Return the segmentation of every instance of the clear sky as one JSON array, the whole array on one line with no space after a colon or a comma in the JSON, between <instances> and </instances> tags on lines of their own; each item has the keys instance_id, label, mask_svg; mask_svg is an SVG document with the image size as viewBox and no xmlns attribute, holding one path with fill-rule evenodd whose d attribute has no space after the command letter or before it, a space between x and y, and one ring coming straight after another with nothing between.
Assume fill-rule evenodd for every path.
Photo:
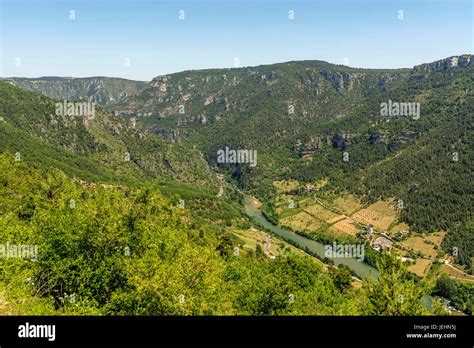
<instances>
[{"instance_id":1,"label":"clear sky","mask_svg":"<svg viewBox=\"0 0 474 348\"><path fill-rule=\"evenodd\" d=\"M0 0L1 22L0 32L1 46L0 75L33 77L46 76L111 76L142 80L149 80L158 75L192 69L257 65L294 60L323 60L333 63L369 68L390 68L407 67L455 55L473 52L473 0L204 0Z\"/></svg>"}]
</instances>

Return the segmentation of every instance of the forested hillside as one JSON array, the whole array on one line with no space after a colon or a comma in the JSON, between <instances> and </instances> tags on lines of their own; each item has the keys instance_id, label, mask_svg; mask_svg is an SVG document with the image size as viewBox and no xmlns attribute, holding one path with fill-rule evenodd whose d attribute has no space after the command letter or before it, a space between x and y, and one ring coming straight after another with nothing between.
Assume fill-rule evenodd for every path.
<instances>
[{"instance_id":1,"label":"forested hillside","mask_svg":"<svg viewBox=\"0 0 474 348\"><path fill-rule=\"evenodd\" d=\"M218 188L216 178L198 151L184 147L169 140L153 136L146 132L135 129L133 125L112 115L103 109L97 108L95 117L56 115L56 103L62 102L31 92L22 90L0 80L0 132L2 136L0 140L2 151L8 151L19 154L21 159L37 161L54 166L84 179L102 179L126 181L130 182L156 178L167 180L173 179L185 182L201 185L217 192Z\"/></svg>"},{"instance_id":2,"label":"forested hillside","mask_svg":"<svg viewBox=\"0 0 474 348\"><path fill-rule=\"evenodd\" d=\"M141 92L113 106L114 110L126 118L135 117L139 127L171 139L179 139L202 150L208 162L226 175L228 179L266 201L274 200L275 190L272 184L274 180L294 180L313 184L323 180L329 180L323 191L330 192L350 191L368 203L381 199L403 200L405 208L400 218L416 232L450 231L450 235L458 235L458 230L473 218L472 160L473 156L474 68L470 54L416 66L411 70L379 70L357 69L315 61L293 62L248 68L192 71L157 77ZM258 154L258 166L241 165L231 166L217 165L216 152L225 147L255 150ZM419 103L419 115L381 116L381 104L390 102ZM470 268L474 245L466 241L462 246L464 257L457 258Z\"/></svg>"},{"instance_id":3,"label":"forested hillside","mask_svg":"<svg viewBox=\"0 0 474 348\"><path fill-rule=\"evenodd\" d=\"M148 84L110 78L71 79L56 78L0 80L0 245L36 245L37 259L0 257L0 314L197 315L407 315L430 314L420 299L431 292L455 298L462 310L470 310L469 293L472 287L416 277L398 255L370 250L370 264L379 268L379 279L354 279L350 270L335 266L324 257L319 260L284 240L275 238L273 254L268 245L249 238L252 233L269 238L269 233L244 213L244 194L252 195L263 201L262 213L278 226L287 212L286 199L313 200L315 213L308 212L310 205L294 209L300 214L327 215L327 221L352 218L318 206L350 195L355 212L377 202L403 202L394 214L392 223L424 236L439 232L445 255L466 268L457 272L471 272L474 253L472 163L473 159L474 71L470 54L406 69L391 70L351 68L319 61L303 61L244 68L189 71L157 77ZM303 229L296 231L307 238L356 242L371 248L369 241L359 242L360 232L341 237L330 234L330 223L324 221L309 234ZM224 148L253 150L259 155L255 166L248 163L221 163L216 153ZM98 102L93 116L58 113L64 100ZM418 112L406 115L382 115L383 103L419 103ZM432 263L443 253L436 249L429 258ZM431 313L443 313L434 299ZM420 237L424 246L434 243ZM398 246L411 257L415 253Z\"/></svg>"},{"instance_id":4,"label":"forested hillside","mask_svg":"<svg viewBox=\"0 0 474 348\"><path fill-rule=\"evenodd\" d=\"M344 315L371 314L380 303L372 284L365 293L340 286L332 276L324 270L320 263L309 257L291 256L271 261L259 253L235 255L232 250L237 244L235 240L223 237L222 231L209 229L196 221L190 209L178 207L177 196L171 199L164 196L156 187L148 186L138 189L84 185L74 182L59 170L50 169L47 173L33 166L13 161L12 156L0 155L1 210L0 221L0 238L4 244L36 245L40 257L33 259L1 257L0 312L6 314L163 315L275 315L279 314L322 315ZM391 298L388 310L401 314L427 314L420 302L422 289L407 280L404 287L394 291L408 297L404 305ZM405 279L403 268L399 265L389 269L398 275L390 281ZM378 286L389 286L388 282L377 282Z\"/></svg>"}]
</instances>

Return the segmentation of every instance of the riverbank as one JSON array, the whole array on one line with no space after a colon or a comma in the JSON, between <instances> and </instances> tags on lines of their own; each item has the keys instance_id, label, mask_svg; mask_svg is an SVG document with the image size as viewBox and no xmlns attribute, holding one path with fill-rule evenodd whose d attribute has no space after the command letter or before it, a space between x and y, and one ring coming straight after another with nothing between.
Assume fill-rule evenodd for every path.
<instances>
[{"instance_id":1,"label":"riverbank","mask_svg":"<svg viewBox=\"0 0 474 348\"><path fill-rule=\"evenodd\" d=\"M264 217L260 209L261 203L254 197L246 195L244 201L244 206L246 214L252 218L256 223L290 243L310 252L315 254L321 258L325 258L325 245L289 230L285 229L273 224ZM378 277L379 272L373 267L354 258L331 258L335 265L345 265L355 273L359 278L372 277Z\"/></svg>"}]
</instances>

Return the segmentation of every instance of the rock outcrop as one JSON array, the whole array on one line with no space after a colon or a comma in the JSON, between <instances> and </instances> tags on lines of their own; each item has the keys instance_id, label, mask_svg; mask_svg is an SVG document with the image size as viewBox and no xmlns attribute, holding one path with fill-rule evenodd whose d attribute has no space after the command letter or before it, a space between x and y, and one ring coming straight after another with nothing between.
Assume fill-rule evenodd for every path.
<instances>
[{"instance_id":1,"label":"rock outcrop","mask_svg":"<svg viewBox=\"0 0 474 348\"><path fill-rule=\"evenodd\" d=\"M417 73L421 72L444 71L459 67L466 67L472 64L473 59L473 55L463 55L459 56L454 56L447 58L431 63L424 64L418 65L413 68L413 72Z\"/></svg>"}]
</instances>

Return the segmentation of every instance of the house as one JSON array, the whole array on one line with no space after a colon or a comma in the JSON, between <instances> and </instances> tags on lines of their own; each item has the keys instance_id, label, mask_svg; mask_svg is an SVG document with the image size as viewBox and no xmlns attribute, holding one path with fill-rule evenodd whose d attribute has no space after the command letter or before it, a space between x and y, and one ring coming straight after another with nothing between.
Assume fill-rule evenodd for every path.
<instances>
[{"instance_id":1,"label":"house","mask_svg":"<svg viewBox=\"0 0 474 348\"><path fill-rule=\"evenodd\" d=\"M408 236L408 232L407 231L403 231L399 230L396 234L397 239L398 238L402 238L406 236L407 234Z\"/></svg>"},{"instance_id":2,"label":"house","mask_svg":"<svg viewBox=\"0 0 474 348\"><path fill-rule=\"evenodd\" d=\"M393 243L393 242L386 238L381 236L382 237L375 238L377 239L371 241L371 243L370 243L372 248L380 252L386 249L390 249L392 247Z\"/></svg>"}]
</instances>

